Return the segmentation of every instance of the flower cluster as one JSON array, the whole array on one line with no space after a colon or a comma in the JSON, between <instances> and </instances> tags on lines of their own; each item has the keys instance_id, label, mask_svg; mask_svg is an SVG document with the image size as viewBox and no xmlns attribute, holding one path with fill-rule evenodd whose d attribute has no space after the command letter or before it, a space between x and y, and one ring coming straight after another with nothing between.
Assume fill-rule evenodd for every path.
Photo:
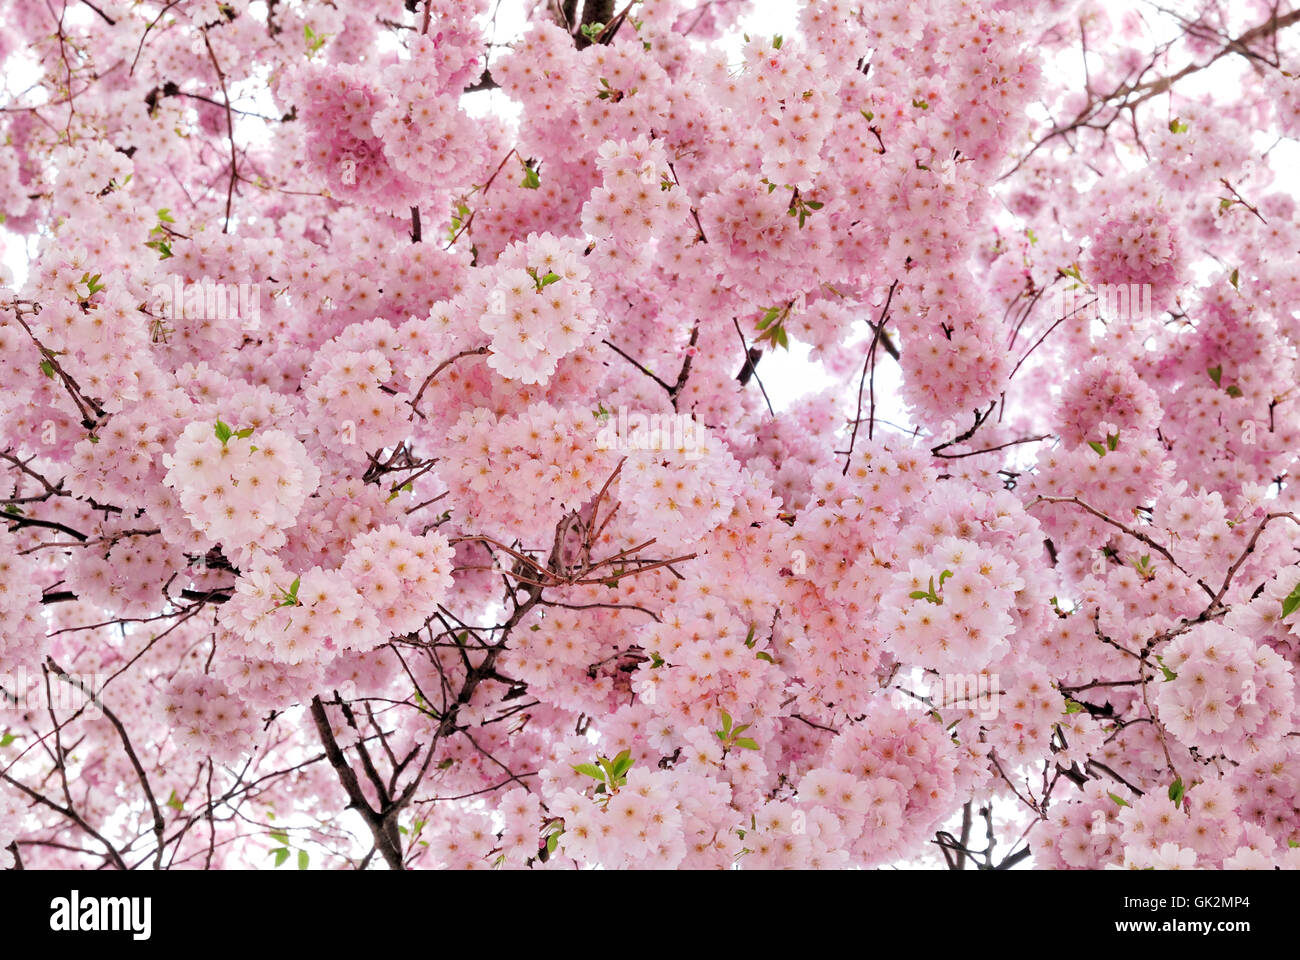
<instances>
[{"instance_id":1,"label":"flower cluster","mask_svg":"<svg viewBox=\"0 0 1300 960\"><path fill-rule=\"evenodd\" d=\"M325 450L348 461L364 463L372 452L395 445L407 435L410 408L403 403L401 397L383 388L394 375L388 361L378 350L348 351L327 348L317 355L308 374L305 395L308 405L308 421L314 430L318 441Z\"/></svg>"},{"instance_id":2,"label":"flower cluster","mask_svg":"<svg viewBox=\"0 0 1300 960\"><path fill-rule=\"evenodd\" d=\"M1169 212L1158 206L1147 204L1126 211L1121 209L1114 210L1102 221L1094 233L1088 254L1087 275L1092 282L1100 284L1151 284L1152 309L1159 310L1165 307L1183 279L1183 259L1173 220Z\"/></svg>"},{"instance_id":3,"label":"flower cluster","mask_svg":"<svg viewBox=\"0 0 1300 960\"><path fill-rule=\"evenodd\" d=\"M597 154L597 166L602 175L602 185L593 190L582 211L583 229L591 236L619 244L625 252L634 256L657 238L670 234L672 228L687 215L690 205L682 190L671 177L663 143L640 137L633 141L605 141Z\"/></svg>"},{"instance_id":4,"label":"flower cluster","mask_svg":"<svg viewBox=\"0 0 1300 960\"><path fill-rule=\"evenodd\" d=\"M220 421L214 426L201 422L190 423L179 437L172 453L164 455L167 485L175 489L186 514L197 531L224 544L233 560L256 547L270 551L285 543L285 529L294 525L304 501L316 490L320 474L300 442L280 430L253 431L250 427L237 431Z\"/></svg>"},{"instance_id":5,"label":"flower cluster","mask_svg":"<svg viewBox=\"0 0 1300 960\"><path fill-rule=\"evenodd\" d=\"M45 629L41 617L41 589L34 575L35 561L19 557L17 539L6 527L0 526L0 668L36 664L43 655L46 644L44 640Z\"/></svg>"},{"instance_id":6,"label":"flower cluster","mask_svg":"<svg viewBox=\"0 0 1300 960\"><path fill-rule=\"evenodd\" d=\"M626 774L626 783L599 801L594 801L584 794L572 789L562 791L547 804L553 814L563 817L564 827L559 843L565 855L586 863L616 864L622 868L671 869L680 864L686 853L674 779L667 772L634 767Z\"/></svg>"},{"instance_id":7,"label":"flower cluster","mask_svg":"<svg viewBox=\"0 0 1300 960\"><path fill-rule=\"evenodd\" d=\"M582 263L579 243L545 234L511 246L499 258L487 291L486 309L479 319L479 328L492 337L489 365L503 377L529 383L543 383L555 373L558 361L584 344L597 328L598 314L593 305L588 268Z\"/></svg>"},{"instance_id":8,"label":"flower cluster","mask_svg":"<svg viewBox=\"0 0 1300 960\"><path fill-rule=\"evenodd\" d=\"M309 169L336 196L360 201L395 212L406 211L410 204L420 199L427 190L392 163L374 123L381 111L388 110L388 100L371 71L355 65L309 65L296 68L282 80L279 95L296 106L307 136L306 158Z\"/></svg>"},{"instance_id":9,"label":"flower cluster","mask_svg":"<svg viewBox=\"0 0 1300 960\"><path fill-rule=\"evenodd\" d=\"M291 665L328 660L345 646L365 650L386 641L374 609L364 599L351 578L340 571L314 567L296 576L274 557L262 555L242 569L231 600L222 606L219 619L223 627L245 640L247 656Z\"/></svg>"},{"instance_id":10,"label":"flower cluster","mask_svg":"<svg viewBox=\"0 0 1300 960\"><path fill-rule=\"evenodd\" d=\"M1011 369L1004 349L994 341L992 329L978 308L979 298L967 276L955 280L940 275L929 281L901 289L894 299L895 313L903 342L905 376L902 390L904 399L928 421L936 422L986 405L997 396L997 384Z\"/></svg>"},{"instance_id":11,"label":"flower cluster","mask_svg":"<svg viewBox=\"0 0 1300 960\"><path fill-rule=\"evenodd\" d=\"M882 597L888 637L887 646L895 655L939 670L978 669L999 658L1014 624L1010 612L1015 603L1015 595L1024 585L1013 565L993 551L966 540L948 537L935 544L926 559L909 561L907 569L896 574L889 590Z\"/></svg>"},{"instance_id":12,"label":"flower cluster","mask_svg":"<svg viewBox=\"0 0 1300 960\"><path fill-rule=\"evenodd\" d=\"M417 184L448 183L457 174L478 162L482 145L475 123L459 106L460 89L446 86L438 74L440 46L434 38L422 36L413 43L410 58L386 70L382 78L384 89L401 93L389 97L387 103L375 111L371 124L372 131L382 142L385 155L397 171Z\"/></svg>"},{"instance_id":13,"label":"flower cluster","mask_svg":"<svg viewBox=\"0 0 1300 960\"><path fill-rule=\"evenodd\" d=\"M1167 797L1152 793L1134 799L1118 813L1123 850L1123 866L1132 869L1154 868L1159 869L1273 869L1280 866L1295 869L1300 860L1295 851L1277 843L1258 825L1241 821L1230 788L1223 781L1207 781L1187 790L1185 803L1177 807L1171 805Z\"/></svg>"},{"instance_id":14,"label":"flower cluster","mask_svg":"<svg viewBox=\"0 0 1300 960\"><path fill-rule=\"evenodd\" d=\"M186 567L185 555L179 548L161 537L130 535L117 540L102 554L87 552L71 571L70 583L76 590L79 598L97 604L106 609L120 609L135 615L146 615L155 608L167 582Z\"/></svg>"},{"instance_id":15,"label":"flower cluster","mask_svg":"<svg viewBox=\"0 0 1300 960\"><path fill-rule=\"evenodd\" d=\"M821 172L823 142L835 125L839 98L818 81L827 70L826 57L794 40L777 45L765 38L753 37L744 49L744 82L732 86L729 105L739 113L756 115L753 129L763 177L775 184L787 184L807 191Z\"/></svg>"},{"instance_id":16,"label":"flower cluster","mask_svg":"<svg viewBox=\"0 0 1300 960\"><path fill-rule=\"evenodd\" d=\"M810 813L819 806L832 812L839 822L843 837L857 862L867 866L886 861L931 831L935 823L949 814L949 800L970 776L960 749L933 720L876 703L865 721L835 736L826 751L826 766L809 771L798 783L798 804Z\"/></svg>"},{"instance_id":17,"label":"flower cluster","mask_svg":"<svg viewBox=\"0 0 1300 960\"><path fill-rule=\"evenodd\" d=\"M446 454L436 469L460 504L486 531L511 531L508 539L521 535L525 541L545 539L563 514L581 506L597 493L617 463L611 454L602 454L594 448L595 420L589 411L562 409L539 403L514 416L499 418L484 410L463 414L447 434Z\"/></svg>"},{"instance_id":18,"label":"flower cluster","mask_svg":"<svg viewBox=\"0 0 1300 960\"><path fill-rule=\"evenodd\" d=\"M1090 440L1105 443L1108 437L1098 435L1097 428L1104 423L1112 424L1120 437L1150 436L1160 421L1161 411L1155 391L1142 380L1131 367L1112 358L1098 357L1088 363L1068 381L1060 396L1058 418L1062 439L1072 447Z\"/></svg>"},{"instance_id":19,"label":"flower cluster","mask_svg":"<svg viewBox=\"0 0 1300 960\"><path fill-rule=\"evenodd\" d=\"M417 630L433 615L452 583L452 563L454 552L445 537L434 530L419 536L396 525L390 524L371 529L355 538L341 568L341 572L374 611L383 629L390 635L403 635Z\"/></svg>"},{"instance_id":20,"label":"flower cluster","mask_svg":"<svg viewBox=\"0 0 1300 960\"><path fill-rule=\"evenodd\" d=\"M259 718L238 695L233 694L221 680L201 674L188 674L177 676L167 688L161 700L160 709L174 735L185 749L192 750L225 762L233 762L250 750L260 730Z\"/></svg>"},{"instance_id":21,"label":"flower cluster","mask_svg":"<svg viewBox=\"0 0 1300 960\"><path fill-rule=\"evenodd\" d=\"M1222 754L1233 760L1248 760L1263 746L1277 741L1290 730L1294 705L1293 678L1287 663L1270 648L1256 646L1249 638L1217 623L1202 624L1171 642L1163 654L1163 666L1173 675L1159 685L1155 700L1160 717L1167 729L1187 745L1197 747L1204 755Z\"/></svg>"},{"instance_id":22,"label":"flower cluster","mask_svg":"<svg viewBox=\"0 0 1300 960\"><path fill-rule=\"evenodd\" d=\"M618 490L632 536L657 537L663 544L688 543L716 527L730 515L735 498L744 481L740 465L703 424L694 424L686 441L676 437L677 446L669 450L631 449L619 477ZM628 438L635 443L637 433Z\"/></svg>"}]
</instances>

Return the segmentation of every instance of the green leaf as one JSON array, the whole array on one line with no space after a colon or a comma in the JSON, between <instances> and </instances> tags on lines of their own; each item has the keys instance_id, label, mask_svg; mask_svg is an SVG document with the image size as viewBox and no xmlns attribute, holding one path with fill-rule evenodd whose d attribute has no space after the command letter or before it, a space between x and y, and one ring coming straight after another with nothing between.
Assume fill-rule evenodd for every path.
<instances>
[{"instance_id":1,"label":"green leaf","mask_svg":"<svg viewBox=\"0 0 1300 960\"><path fill-rule=\"evenodd\" d=\"M286 862L290 855L290 851L286 848L283 847L272 851L275 857L275 867L278 868Z\"/></svg>"},{"instance_id":2,"label":"green leaf","mask_svg":"<svg viewBox=\"0 0 1300 960\"><path fill-rule=\"evenodd\" d=\"M307 870L309 863L309 853L305 850L299 850L297 860L299 870Z\"/></svg>"},{"instance_id":3,"label":"green leaf","mask_svg":"<svg viewBox=\"0 0 1300 960\"><path fill-rule=\"evenodd\" d=\"M634 762L630 754L630 750L624 750L617 755L613 762L613 771L616 778L623 778Z\"/></svg>"},{"instance_id":4,"label":"green leaf","mask_svg":"<svg viewBox=\"0 0 1300 960\"><path fill-rule=\"evenodd\" d=\"M599 781L603 781L605 776L601 769L590 763L584 763L573 766L574 770L579 773L593 778Z\"/></svg>"},{"instance_id":5,"label":"green leaf","mask_svg":"<svg viewBox=\"0 0 1300 960\"><path fill-rule=\"evenodd\" d=\"M1183 782L1180 778L1176 778L1174 782L1170 785L1168 793L1170 799L1176 805L1180 805L1185 794L1185 790Z\"/></svg>"},{"instance_id":6,"label":"green leaf","mask_svg":"<svg viewBox=\"0 0 1300 960\"><path fill-rule=\"evenodd\" d=\"M215 435L221 442L225 446L230 438L234 434L229 425L218 419L215 425Z\"/></svg>"},{"instance_id":7,"label":"green leaf","mask_svg":"<svg viewBox=\"0 0 1300 960\"><path fill-rule=\"evenodd\" d=\"M550 272L549 272L541 277L539 283L541 287L557 282L561 279L560 275Z\"/></svg>"},{"instance_id":8,"label":"green leaf","mask_svg":"<svg viewBox=\"0 0 1300 960\"><path fill-rule=\"evenodd\" d=\"M176 792L173 788L165 805L178 811L183 808L183 804Z\"/></svg>"},{"instance_id":9,"label":"green leaf","mask_svg":"<svg viewBox=\"0 0 1300 960\"><path fill-rule=\"evenodd\" d=\"M1239 273L1238 269L1234 269L1230 276L1229 281L1235 289L1239 289Z\"/></svg>"},{"instance_id":10,"label":"green leaf","mask_svg":"<svg viewBox=\"0 0 1300 960\"><path fill-rule=\"evenodd\" d=\"M1163 673L1163 681L1168 682L1177 679L1177 674L1163 663L1163 658L1157 655L1156 659Z\"/></svg>"},{"instance_id":11,"label":"green leaf","mask_svg":"<svg viewBox=\"0 0 1300 960\"><path fill-rule=\"evenodd\" d=\"M761 651L755 654L756 659L764 660L775 665L776 661L768 652Z\"/></svg>"},{"instance_id":12,"label":"green leaf","mask_svg":"<svg viewBox=\"0 0 1300 960\"><path fill-rule=\"evenodd\" d=\"M1122 798L1113 793L1108 793L1109 798L1118 805L1126 807L1130 806L1130 804Z\"/></svg>"},{"instance_id":13,"label":"green leaf","mask_svg":"<svg viewBox=\"0 0 1300 960\"><path fill-rule=\"evenodd\" d=\"M289 839L287 833L280 831L272 831L270 835L272 839L281 844L287 846L289 845Z\"/></svg>"},{"instance_id":14,"label":"green leaf","mask_svg":"<svg viewBox=\"0 0 1300 960\"><path fill-rule=\"evenodd\" d=\"M51 362L47 360L42 360L39 366L42 372L50 379L54 379L55 374L55 370Z\"/></svg>"},{"instance_id":15,"label":"green leaf","mask_svg":"<svg viewBox=\"0 0 1300 960\"><path fill-rule=\"evenodd\" d=\"M1107 436L1106 445L1109 450L1113 451L1117 449L1119 441L1119 436L1118 433Z\"/></svg>"},{"instance_id":16,"label":"green leaf","mask_svg":"<svg viewBox=\"0 0 1300 960\"><path fill-rule=\"evenodd\" d=\"M1179 134L1186 132L1189 128L1188 124L1175 117L1169 124L1169 129L1172 133Z\"/></svg>"},{"instance_id":17,"label":"green leaf","mask_svg":"<svg viewBox=\"0 0 1300 960\"><path fill-rule=\"evenodd\" d=\"M1067 698L1066 701L1065 713L1068 715L1083 712L1085 708L1082 704L1072 699Z\"/></svg>"},{"instance_id":18,"label":"green leaf","mask_svg":"<svg viewBox=\"0 0 1300 960\"><path fill-rule=\"evenodd\" d=\"M756 750L760 749L758 744L754 740L747 738L740 738L735 741L736 746L746 749Z\"/></svg>"},{"instance_id":19,"label":"green leaf","mask_svg":"<svg viewBox=\"0 0 1300 960\"><path fill-rule=\"evenodd\" d=\"M774 36L772 43L772 46L776 49L780 49L782 45L783 41L783 37L779 34Z\"/></svg>"},{"instance_id":20,"label":"green leaf","mask_svg":"<svg viewBox=\"0 0 1300 960\"><path fill-rule=\"evenodd\" d=\"M912 106L918 108L925 110L928 109L929 105L927 101L919 99L912 99Z\"/></svg>"},{"instance_id":21,"label":"green leaf","mask_svg":"<svg viewBox=\"0 0 1300 960\"><path fill-rule=\"evenodd\" d=\"M254 431L254 428L250 427L233 433L233 436L240 439L245 439L252 435Z\"/></svg>"},{"instance_id":22,"label":"green leaf","mask_svg":"<svg viewBox=\"0 0 1300 960\"><path fill-rule=\"evenodd\" d=\"M1286 618L1290 616L1300 607L1300 582L1282 602L1282 618Z\"/></svg>"},{"instance_id":23,"label":"green leaf","mask_svg":"<svg viewBox=\"0 0 1300 960\"><path fill-rule=\"evenodd\" d=\"M326 41L327 35L322 34L318 34L308 25L304 23L304 37L307 44L307 53L310 58L313 55L323 46Z\"/></svg>"},{"instance_id":24,"label":"green leaf","mask_svg":"<svg viewBox=\"0 0 1300 960\"><path fill-rule=\"evenodd\" d=\"M614 775L612 763L606 757L598 757L598 763L605 773L605 781L611 785L615 784L617 777Z\"/></svg>"},{"instance_id":25,"label":"green leaf","mask_svg":"<svg viewBox=\"0 0 1300 960\"><path fill-rule=\"evenodd\" d=\"M1104 456L1106 451L1105 446L1099 442L1095 441L1088 441L1088 445L1100 456Z\"/></svg>"},{"instance_id":26,"label":"green leaf","mask_svg":"<svg viewBox=\"0 0 1300 960\"><path fill-rule=\"evenodd\" d=\"M733 721L730 715L726 712L722 710L721 715L723 727L723 739L729 739L731 735L731 730Z\"/></svg>"},{"instance_id":27,"label":"green leaf","mask_svg":"<svg viewBox=\"0 0 1300 960\"><path fill-rule=\"evenodd\" d=\"M1207 369L1207 373L1215 384L1217 386L1221 385L1222 372L1222 366L1216 366Z\"/></svg>"},{"instance_id":28,"label":"green leaf","mask_svg":"<svg viewBox=\"0 0 1300 960\"><path fill-rule=\"evenodd\" d=\"M557 848L559 836L564 832L560 830L547 837L546 842L546 849L549 854L554 854Z\"/></svg>"},{"instance_id":29,"label":"green leaf","mask_svg":"<svg viewBox=\"0 0 1300 960\"><path fill-rule=\"evenodd\" d=\"M525 172L523 181L521 182L521 186L528 189L538 189L540 186L540 179L537 170L525 162L524 166Z\"/></svg>"},{"instance_id":30,"label":"green leaf","mask_svg":"<svg viewBox=\"0 0 1300 960\"><path fill-rule=\"evenodd\" d=\"M282 607L299 605L299 601L297 595L301 580L299 576L293 582L288 590L283 593L284 599L277 605Z\"/></svg>"},{"instance_id":31,"label":"green leaf","mask_svg":"<svg viewBox=\"0 0 1300 960\"><path fill-rule=\"evenodd\" d=\"M81 282L86 284L88 288L88 297L92 297L101 290L105 289L104 285L97 282L101 279L101 274L97 274L90 276L84 273Z\"/></svg>"},{"instance_id":32,"label":"green leaf","mask_svg":"<svg viewBox=\"0 0 1300 960\"><path fill-rule=\"evenodd\" d=\"M756 642L755 636L756 632L756 625L751 624L748 630L745 642L746 647L752 649Z\"/></svg>"},{"instance_id":33,"label":"green leaf","mask_svg":"<svg viewBox=\"0 0 1300 960\"><path fill-rule=\"evenodd\" d=\"M913 599L929 599L930 594L924 591L918 591L910 592L909 597Z\"/></svg>"},{"instance_id":34,"label":"green leaf","mask_svg":"<svg viewBox=\"0 0 1300 960\"><path fill-rule=\"evenodd\" d=\"M17 739L16 735L6 732L0 739L0 748L9 746L12 743Z\"/></svg>"}]
</instances>

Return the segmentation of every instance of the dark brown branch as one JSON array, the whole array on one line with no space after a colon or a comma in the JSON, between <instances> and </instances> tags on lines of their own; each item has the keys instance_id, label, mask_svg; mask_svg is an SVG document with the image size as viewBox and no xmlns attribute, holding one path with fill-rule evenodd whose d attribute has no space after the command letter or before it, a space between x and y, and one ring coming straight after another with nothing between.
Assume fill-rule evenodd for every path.
<instances>
[{"instance_id":1,"label":"dark brown branch","mask_svg":"<svg viewBox=\"0 0 1300 960\"><path fill-rule=\"evenodd\" d=\"M105 705L97 693L88 689L83 682L72 677L51 657L46 660L58 678L80 690L84 694L91 699L113 726L122 742L126 754L136 774L151 809L156 839L158 844L154 861L154 869L160 869L164 846L165 824L154 794L149 784L147 775L134 749L124 726L116 714Z\"/></svg>"},{"instance_id":2,"label":"dark brown branch","mask_svg":"<svg viewBox=\"0 0 1300 960\"><path fill-rule=\"evenodd\" d=\"M358 811L370 829L376 846L390 868L396 870L405 869L401 851L392 841L383 817L369 805L355 773L344 756L335 739L321 700L318 695L313 697L310 708L312 717L330 763L334 768L349 799L348 807Z\"/></svg>"},{"instance_id":3,"label":"dark brown branch","mask_svg":"<svg viewBox=\"0 0 1300 960\"><path fill-rule=\"evenodd\" d=\"M747 358L746 365L742 372L742 377L747 369L758 384L771 415L776 416L764 386L756 371L756 363L762 351L755 353L756 349L749 347L736 317L733 317L733 324L741 341L743 349ZM744 375L744 379L739 378L742 384L747 383L749 377Z\"/></svg>"},{"instance_id":4,"label":"dark brown branch","mask_svg":"<svg viewBox=\"0 0 1300 960\"><path fill-rule=\"evenodd\" d=\"M874 370L876 349L884 332L884 327L888 319L888 313L899 282L896 278L890 286L886 300L877 323L873 324L868 321L873 333L872 339L868 349L859 386L856 412L852 427L849 449L842 452L847 458L841 475L847 475L856 441L856 436L861 418L861 405L864 386L869 369L872 373L871 380L868 438L872 438L874 431Z\"/></svg>"}]
</instances>

